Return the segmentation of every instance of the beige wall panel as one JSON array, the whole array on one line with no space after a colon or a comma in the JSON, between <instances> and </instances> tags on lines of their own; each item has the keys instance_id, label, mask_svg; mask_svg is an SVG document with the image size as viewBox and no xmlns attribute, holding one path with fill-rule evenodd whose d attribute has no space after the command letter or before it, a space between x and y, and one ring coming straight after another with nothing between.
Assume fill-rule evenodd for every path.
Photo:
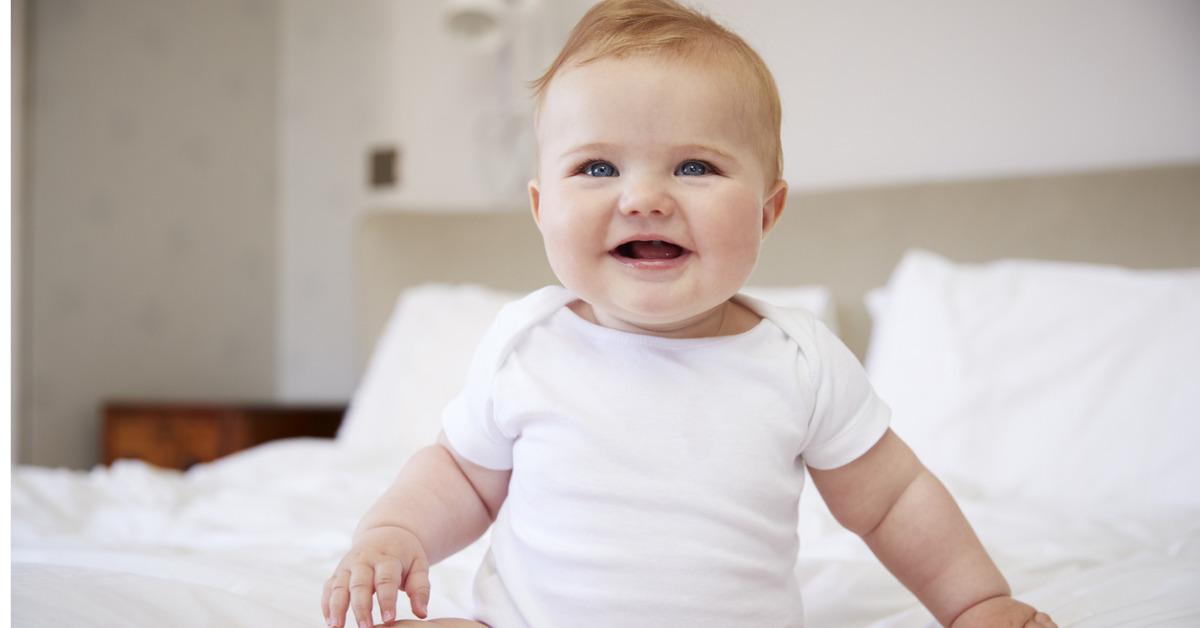
<instances>
[{"instance_id":1,"label":"beige wall panel","mask_svg":"<svg viewBox=\"0 0 1200 628\"><path fill-rule=\"evenodd\" d=\"M268 398L273 395L276 300L276 5L269 1L108 0L104 2L42 0L31 4L29 179L25 256L30 304L22 333L30 334L29 394L23 418L29 448L24 462L85 468L98 460L98 406L105 398Z\"/></svg>"}]
</instances>

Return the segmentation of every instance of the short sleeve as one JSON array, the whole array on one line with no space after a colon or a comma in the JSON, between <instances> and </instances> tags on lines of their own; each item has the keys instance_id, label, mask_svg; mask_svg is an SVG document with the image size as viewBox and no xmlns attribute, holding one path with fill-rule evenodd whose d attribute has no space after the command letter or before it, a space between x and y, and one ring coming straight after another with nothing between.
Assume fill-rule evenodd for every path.
<instances>
[{"instance_id":1,"label":"short sleeve","mask_svg":"<svg viewBox=\"0 0 1200 628\"><path fill-rule=\"evenodd\" d=\"M547 286L503 307L483 337L472 358L464 388L443 410L442 425L446 437L454 451L470 462L494 470L505 470L513 467L513 445L518 435L506 433L494 413L493 393L496 376L516 341L529 327L574 298L560 286Z\"/></svg>"},{"instance_id":2,"label":"short sleeve","mask_svg":"<svg viewBox=\"0 0 1200 628\"><path fill-rule=\"evenodd\" d=\"M471 462L490 469L499 470L512 468L512 439L506 436L498 427L493 412L493 383L506 344L505 340L506 332L503 316L498 316L483 337L472 358L463 389L446 406L442 415L442 426L447 439L457 454Z\"/></svg>"},{"instance_id":3,"label":"short sleeve","mask_svg":"<svg viewBox=\"0 0 1200 628\"><path fill-rule=\"evenodd\" d=\"M513 440L505 437L497 427L490 413L490 400L485 402L486 408L481 412L478 404L471 402L472 393L469 382L467 387L446 406L442 416L443 429L450 444L454 451L467 460L481 466L495 470L503 470L512 468L512 448Z\"/></svg>"},{"instance_id":4,"label":"short sleeve","mask_svg":"<svg viewBox=\"0 0 1200 628\"><path fill-rule=\"evenodd\" d=\"M813 412L809 426L809 437L802 454L806 464L817 469L826 470L843 466L857 459L878 442L888 429L891 413L887 405L878 397L870 383L862 366L853 354L831 331L818 321L814 321L814 355L810 360L810 382L813 388Z\"/></svg>"}]
</instances>

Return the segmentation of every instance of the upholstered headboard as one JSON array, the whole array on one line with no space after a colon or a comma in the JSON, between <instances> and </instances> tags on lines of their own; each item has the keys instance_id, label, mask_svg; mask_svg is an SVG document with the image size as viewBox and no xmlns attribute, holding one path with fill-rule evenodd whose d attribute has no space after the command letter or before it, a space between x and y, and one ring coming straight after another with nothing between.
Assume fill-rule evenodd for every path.
<instances>
[{"instance_id":1,"label":"upholstered headboard","mask_svg":"<svg viewBox=\"0 0 1200 628\"><path fill-rule=\"evenodd\" d=\"M905 249L916 247L929 249L961 262L1014 257L1116 264L1137 268L1200 267L1200 163L1178 166L1060 175L885 186L792 194L779 226L768 236L752 285L822 284L830 288L837 304L840 330L847 344L861 357L868 341L869 323L863 300L866 291L884 284ZM365 213L357 234L356 259L360 359L365 361L401 290L423 282L468 282L515 290L530 290L556 281L546 262L540 238L526 207L485 212L425 211L392 208Z\"/></svg>"}]
</instances>

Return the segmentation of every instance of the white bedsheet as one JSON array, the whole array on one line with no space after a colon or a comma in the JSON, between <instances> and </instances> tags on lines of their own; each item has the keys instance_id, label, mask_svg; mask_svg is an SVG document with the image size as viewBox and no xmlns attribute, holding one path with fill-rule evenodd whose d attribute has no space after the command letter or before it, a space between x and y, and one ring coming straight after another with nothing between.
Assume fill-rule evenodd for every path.
<instances>
[{"instance_id":1,"label":"white bedsheet","mask_svg":"<svg viewBox=\"0 0 1200 628\"><path fill-rule=\"evenodd\" d=\"M368 460L349 456L334 440L299 439L274 442L181 474L127 461L86 473L18 466L13 475L12 589L14 626L323 626L318 604L322 582L345 550L357 519L399 469L400 460ZM1051 612L1062 626L1197 626L1200 620L1200 512L1107 520L1085 519L1066 513L994 503L959 495L963 508L1020 596ZM856 538L834 525L818 500L807 492L801 520L801 569L809 626L928 626L932 619L875 560ZM464 614L474 573L486 539L433 568L431 612L438 615Z\"/></svg>"}]
</instances>

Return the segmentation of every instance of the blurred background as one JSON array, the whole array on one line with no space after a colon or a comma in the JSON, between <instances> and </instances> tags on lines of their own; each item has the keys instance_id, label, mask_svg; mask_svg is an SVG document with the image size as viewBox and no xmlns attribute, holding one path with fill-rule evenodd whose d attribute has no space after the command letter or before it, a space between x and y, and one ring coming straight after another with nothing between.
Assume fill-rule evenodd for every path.
<instances>
[{"instance_id":1,"label":"blurred background","mask_svg":"<svg viewBox=\"0 0 1200 628\"><path fill-rule=\"evenodd\" d=\"M353 242L361 217L372 212L492 210L526 211L524 184L534 173L527 82L541 74L590 0L509 0L13 0L14 374L13 456L17 462L85 468L99 461L99 406L112 399L344 403L354 390L365 358L356 351ZM698 0L691 2L734 29L759 51L775 74L784 103L785 177L800 190L1200 162L1200 3L1193 0L823 2L815 0Z\"/></svg>"}]
</instances>

